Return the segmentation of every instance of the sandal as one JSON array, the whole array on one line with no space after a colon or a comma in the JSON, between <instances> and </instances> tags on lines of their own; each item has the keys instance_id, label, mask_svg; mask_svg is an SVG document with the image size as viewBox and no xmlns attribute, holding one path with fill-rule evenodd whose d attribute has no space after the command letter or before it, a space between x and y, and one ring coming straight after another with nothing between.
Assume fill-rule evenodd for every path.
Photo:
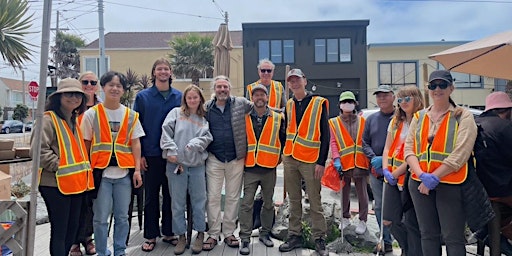
<instances>
[{"instance_id":1,"label":"sandal","mask_svg":"<svg viewBox=\"0 0 512 256\"><path fill-rule=\"evenodd\" d=\"M233 235L229 236L224 239L224 243L225 243L230 247L234 248L238 248L239 246L239 242L237 238Z\"/></svg>"},{"instance_id":2,"label":"sandal","mask_svg":"<svg viewBox=\"0 0 512 256\"><path fill-rule=\"evenodd\" d=\"M142 245L141 247L142 251L146 252L150 252L153 251L156 244L156 242L150 241L145 241ZM147 246L147 248L143 247L146 246Z\"/></svg>"},{"instance_id":3,"label":"sandal","mask_svg":"<svg viewBox=\"0 0 512 256\"><path fill-rule=\"evenodd\" d=\"M81 256L83 255L79 244L73 244L69 252L69 256Z\"/></svg>"},{"instance_id":4,"label":"sandal","mask_svg":"<svg viewBox=\"0 0 512 256\"><path fill-rule=\"evenodd\" d=\"M212 237L209 237L203 244L202 250L205 251L211 251L217 244L218 243L216 239Z\"/></svg>"},{"instance_id":5,"label":"sandal","mask_svg":"<svg viewBox=\"0 0 512 256\"><path fill-rule=\"evenodd\" d=\"M89 255L95 255L96 253L95 244L93 243L93 239L90 239L86 242L81 244L84 246L86 254Z\"/></svg>"},{"instance_id":6,"label":"sandal","mask_svg":"<svg viewBox=\"0 0 512 256\"><path fill-rule=\"evenodd\" d=\"M178 238L176 236L172 236L168 239L162 238L163 243L164 242L172 245L175 246L178 244Z\"/></svg>"}]
</instances>

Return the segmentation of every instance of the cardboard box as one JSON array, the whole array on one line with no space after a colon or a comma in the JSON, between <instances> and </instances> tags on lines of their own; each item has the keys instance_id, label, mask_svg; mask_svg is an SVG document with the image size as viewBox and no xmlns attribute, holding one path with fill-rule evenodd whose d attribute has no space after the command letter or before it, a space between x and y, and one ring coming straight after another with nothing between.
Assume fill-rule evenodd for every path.
<instances>
[{"instance_id":1,"label":"cardboard box","mask_svg":"<svg viewBox=\"0 0 512 256\"><path fill-rule=\"evenodd\" d=\"M0 164L0 172L2 172L6 174L10 174L10 164Z\"/></svg>"},{"instance_id":2,"label":"cardboard box","mask_svg":"<svg viewBox=\"0 0 512 256\"><path fill-rule=\"evenodd\" d=\"M16 148L15 149L15 156L19 158L28 158L30 157L29 150L30 152L30 147L18 147Z\"/></svg>"},{"instance_id":3,"label":"cardboard box","mask_svg":"<svg viewBox=\"0 0 512 256\"><path fill-rule=\"evenodd\" d=\"M14 140L8 139L0 139L0 151L8 150L12 150L14 145Z\"/></svg>"},{"instance_id":4,"label":"cardboard box","mask_svg":"<svg viewBox=\"0 0 512 256\"><path fill-rule=\"evenodd\" d=\"M10 200L11 198L11 176L2 172L0 172L0 199L3 200Z\"/></svg>"},{"instance_id":5,"label":"cardboard box","mask_svg":"<svg viewBox=\"0 0 512 256\"><path fill-rule=\"evenodd\" d=\"M11 149L9 150L0 150L0 160L11 160L15 158L15 151Z\"/></svg>"}]
</instances>

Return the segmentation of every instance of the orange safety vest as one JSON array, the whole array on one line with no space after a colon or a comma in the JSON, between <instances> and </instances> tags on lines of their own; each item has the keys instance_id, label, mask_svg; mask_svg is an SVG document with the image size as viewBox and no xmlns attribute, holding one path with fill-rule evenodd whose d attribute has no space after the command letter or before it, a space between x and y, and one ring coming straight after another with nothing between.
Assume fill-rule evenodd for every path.
<instances>
[{"instance_id":1,"label":"orange safety vest","mask_svg":"<svg viewBox=\"0 0 512 256\"><path fill-rule=\"evenodd\" d=\"M457 139L458 125L458 121L452 112L448 112L444 118L431 144L428 143L428 136L430 121L428 116L424 110L416 113L415 117L418 121L418 127L414 132L414 142L413 149L419 160L420 167L424 172L431 173L435 171L438 167L442 165L443 160L451 153L455 145ZM440 183L455 184L460 184L465 181L468 173L468 167L466 162L459 170L440 178ZM410 176L415 180L419 181L419 179L414 173Z\"/></svg>"},{"instance_id":2,"label":"orange safety vest","mask_svg":"<svg viewBox=\"0 0 512 256\"><path fill-rule=\"evenodd\" d=\"M91 146L91 164L93 168L105 169L108 166L112 156L112 152L115 152L115 155L119 168L135 168L135 161L132 154L131 143L131 139L134 127L138 118L138 113L125 107L125 113L115 140L113 144L111 129L103 104L99 104L92 107L96 113L96 117L93 122L93 138Z\"/></svg>"},{"instance_id":3,"label":"orange safety vest","mask_svg":"<svg viewBox=\"0 0 512 256\"><path fill-rule=\"evenodd\" d=\"M391 133L393 140L388 152L388 168L390 172L394 171L405 162L404 155L404 147L405 141L400 138L404 123L405 122L400 122L400 123L397 129L396 125L396 121L397 123L396 117L393 117L391 124ZM404 186L405 174L401 174L398 178L397 184L400 186Z\"/></svg>"},{"instance_id":4,"label":"orange safety vest","mask_svg":"<svg viewBox=\"0 0 512 256\"><path fill-rule=\"evenodd\" d=\"M248 146L247 154L245 160L245 167L252 167L256 165L268 168L275 168L278 164L280 155L281 145L279 138L279 131L281 124L281 115L270 110L271 115L267 117L266 121L259 139L257 139L253 128L253 124L250 115L246 115L246 130Z\"/></svg>"},{"instance_id":5,"label":"orange safety vest","mask_svg":"<svg viewBox=\"0 0 512 256\"><path fill-rule=\"evenodd\" d=\"M339 150L340 159L342 164L342 171L347 171L355 168L356 167L363 169L369 169L369 163L368 159L364 153L362 147L362 137L365 124L365 120L362 116L357 116L358 120L356 143L355 144L350 134L343 125L341 118L340 116L333 118L329 119L329 124L331 128L335 135L335 139Z\"/></svg>"},{"instance_id":6,"label":"orange safety vest","mask_svg":"<svg viewBox=\"0 0 512 256\"><path fill-rule=\"evenodd\" d=\"M91 166L88 157L82 134L80 129L75 129L75 134L73 132L65 121L57 116L53 111L47 111L44 115L49 115L52 119L55 129L59 147L59 165L56 174L56 179L59 191L63 194L68 195L81 193L85 191L94 189L94 183ZM38 170L41 174L42 169Z\"/></svg>"},{"instance_id":7,"label":"orange safety vest","mask_svg":"<svg viewBox=\"0 0 512 256\"><path fill-rule=\"evenodd\" d=\"M283 87L281 83L277 81L271 80L270 89L268 93L269 93L269 98L268 105L269 107L278 109L281 108L281 103L283 95ZM252 88L260 83L259 79L258 81L248 85L247 88L248 93L249 97L249 100L252 101Z\"/></svg>"},{"instance_id":8,"label":"orange safety vest","mask_svg":"<svg viewBox=\"0 0 512 256\"><path fill-rule=\"evenodd\" d=\"M317 161L320 151L320 129L319 125L322 112L322 106L324 102L328 105L328 101L326 99L319 96L313 96L304 113L299 126L296 122L296 117L295 104L293 99L289 99L287 103L287 119L286 140L283 152L285 156L291 156L296 159L306 163L313 163Z\"/></svg>"}]
</instances>

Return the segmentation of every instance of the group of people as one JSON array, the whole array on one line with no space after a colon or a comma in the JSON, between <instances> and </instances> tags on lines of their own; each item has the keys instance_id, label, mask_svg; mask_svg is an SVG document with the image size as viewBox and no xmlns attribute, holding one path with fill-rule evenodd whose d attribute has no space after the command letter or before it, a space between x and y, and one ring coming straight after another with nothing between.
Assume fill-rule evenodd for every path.
<instances>
[{"instance_id":1,"label":"group of people","mask_svg":"<svg viewBox=\"0 0 512 256\"><path fill-rule=\"evenodd\" d=\"M366 119L357 113L357 99L351 91L344 91L339 98L340 115L329 119L327 99L306 90L307 78L300 69L291 69L285 77L293 96L287 100L281 83L272 79L275 65L266 58L258 63L259 80L247 86L246 98L231 95L232 84L227 76L216 76L212 82L212 98L206 101L201 88L191 84L182 92L172 87L172 68L168 60L162 58L155 61L151 71L153 85L136 94L133 111L120 103L127 86L126 76L111 70L98 80L94 73L86 72L78 80L69 78L60 81L56 92L49 96L42 123L40 179L39 188L47 207L51 224L50 255L82 255L80 244L84 246L86 254L112 255L107 246L109 231L108 215L114 213L113 256L125 255L129 227L128 212L133 190L144 185L144 240L140 250L152 252L160 236L162 242L172 244L176 255L183 254L189 242L193 254L214 249L222 235L225 245L238 249L241 255L250 255L250 238L253 228L253 207L258 187L263 200L259 241L267 247L275 246L270 236L274 215L273 199L277 166L283 162L285 185L290 205L288 236L278 251L286 252L302 247L302 189L308 196L315 251L320 255L328 255L325 244L327 228L321 201L321 181L328 156L346 184L343 189L343 217L339 228L350 226L350 184L353 179L359 201L359 220L355 233L365 234L369 203L367 190L368 178L375 200L375 211L379 225L383 225L383 245L374 249L383 254L392 250L391 233L406 255L441 255L441 239L445 242L449 255L465 255L464 239L465 215L462 187L473 167L468 160L477 134L476 124L470 112L454 104L449 96L455 87L448 71L435 71L430 75L429 88L433 104L425 109L421 93L416 86L404 86L395 95L389 86L380 86L375 93L380 110ZM194 229L198 234L192 244L186 234L187 196L189 198ZM512 101L509 105L496 105L485 112L504 109L509 119ZM102 101L96 95L98 82L106 94ZM506 204L510 204L510 192L497 195ZM240 224L239 239L234 235L238 220ZM410 195L410 201L403 200L404 195Z\"/></svg>"}]
</instances>

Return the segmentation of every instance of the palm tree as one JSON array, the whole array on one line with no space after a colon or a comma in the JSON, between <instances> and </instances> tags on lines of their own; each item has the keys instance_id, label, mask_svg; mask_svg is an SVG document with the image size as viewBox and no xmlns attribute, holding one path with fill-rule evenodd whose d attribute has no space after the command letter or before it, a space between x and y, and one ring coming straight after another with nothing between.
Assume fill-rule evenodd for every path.
<instances>
[{"instance_id":1,"label":"palm tree","mask_svg":"<svg viewBox=\"0 0 512 256\"><path fill-rule=\"evenodd\" d=\"M214 50L211 36L201 36L197 34L189 34L182 37L178 37L168 43L174 52L169 54L173 68L173 73L178 77L190 77L193 84L199 85L199 79L202 74L211 74L213 71L214 60L213 55Z\"/></svg>"},{"instance_id":2,"label":"palm tree","mask_svg":"<svg viewBox=\"0 0 512 256\"><path fill-rule=\"evenodd\" d=\"M126 73L127 85L127 89L121 98L121 102L122 104L131 108L131 104L133 99L134 94L134 90L139 89L137 88L142 87L139 84L140 82L138 74L135 72L130 68L129 68Z\"/></svg>"},{"instance_id":3,"label":"palm tree","mask_svg":"<svg viewBox=\"0 0 512 256\"><path fill-rule=\"evenodd\" d=\"M57 74L58 78L63 78L72 77L77 78L80 71L80 56L77 48L84 47L86 42L78 36L61 32L58 32L55 38L55 46L51 46L51 52L53 56L51 61L58 67Z\"/></svg>"},{"instance_id":4,"label":"palm tree","mask_svg":"<svg viewBox=\"0 0 512 256\"><path fill-rule=\"evenodd\" d=\"M24 36L31 33L27 31L31 26L33 14L26 16L26 13L28 9L28 4L26 0L0 0L0 52L4 61L8 62L11 66L16 67L22 66L23 62L30 60L32 50L27 47L33 45L25 41Z\"/></svg>"}]
</instances>

